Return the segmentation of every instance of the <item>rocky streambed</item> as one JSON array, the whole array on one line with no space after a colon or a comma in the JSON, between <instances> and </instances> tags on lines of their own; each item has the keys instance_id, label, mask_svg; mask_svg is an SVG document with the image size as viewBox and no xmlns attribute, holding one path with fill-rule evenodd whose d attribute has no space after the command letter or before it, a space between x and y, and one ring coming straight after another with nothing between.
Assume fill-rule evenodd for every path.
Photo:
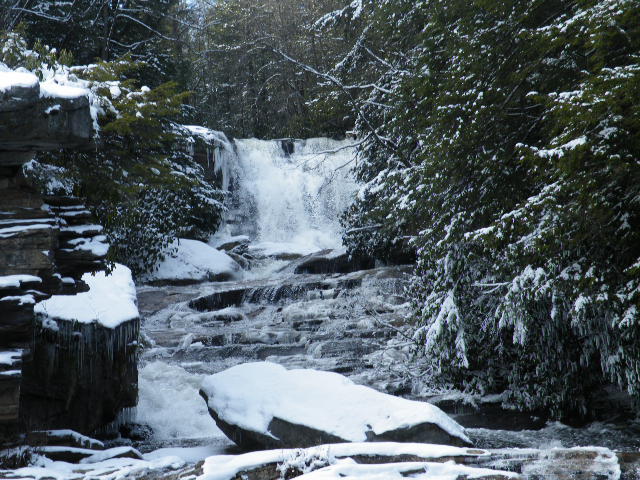
<instances>
[{"instance_id":1,"label":"rocky streambed","mask_svg":"<svg viewBox=\"0 0 640 480\"><path fill-rule=\"evenodd\" d=\"M264 259L255 261L254 270L241 280L188 285L142 286L138 290L144 340L147 345L141 357L141 396L136 421L151 428L133 444L143 452L184 453L211 457L197 474L207 478L288 479L326 467L338 478L394 478L411 477L400 465L380 472L342 471L333 455L312 450L245 454L214 425L206 404L198 393L203 378L249 362L267 361L292 369L311 369L342 374L354 382L391 395L438 404L465 429L474 448L459 454L439 456L433 452L411 453L384 449L366 454L346 456L359 463L453 462L466 468L501 470L500 474L450 470L442 478L466 478L465 475L485 475L476 478L510 478L504 471L530 478L637 478L640 431L638 425L627 421L589 424L578 428L501 408L499 396L472 398L451 390L436 389L429 383L429 367L413 357L413 344L407 323L410 307L403 295L411 268L407 266L371 266L356 262L350 264L340 252L331 251L292 260ZM283 477L283 466L294 464L296 457L299 469ZM225 467L215 454L234 454ZM394 443L399 450L416 447ZM429 466L412 466L422 472ZM414 478L440 478L434 475ZM300 468L301 457L307 459Z\"/></svg>"}]
</instances>

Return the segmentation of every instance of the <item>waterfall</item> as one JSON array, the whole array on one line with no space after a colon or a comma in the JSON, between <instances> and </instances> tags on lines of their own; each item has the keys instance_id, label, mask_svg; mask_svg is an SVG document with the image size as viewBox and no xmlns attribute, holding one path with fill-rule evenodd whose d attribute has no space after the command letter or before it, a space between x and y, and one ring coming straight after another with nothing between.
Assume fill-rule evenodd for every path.
<instances>
[{"instance_id":1,"label":"waterfall","mask_svg":"<svg viewBox=\"0 0 640 480\"><path fill-rule=\"evenodd\" d=\"M356 183L351 172L351 165L355 158L355 149L352 140L334 140L326 138L316 138L305 140L271 140L243 139L234 141L235 161L224 161L224 182L231 194L227 224L221 236L246 235L250 237L254 248L273 254L282 251L304 254L327 248L336 248L342 245L339 217L350 203L356 188Z\"/></svg>"}]
</instances>

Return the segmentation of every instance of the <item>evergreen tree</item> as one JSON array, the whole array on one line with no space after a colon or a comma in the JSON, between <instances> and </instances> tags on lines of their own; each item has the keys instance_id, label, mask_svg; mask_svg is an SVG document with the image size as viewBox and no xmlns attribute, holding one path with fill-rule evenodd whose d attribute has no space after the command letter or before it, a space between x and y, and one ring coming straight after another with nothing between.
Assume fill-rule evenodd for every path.
<instances>
[{"instance_id":1,"label":"evergreen tree","mask_svg":"<svg viewBox=\"0 0 640 480\"><path fill-rule=\"evenodd\" d=\"M312 27L315 20L338 4L337 0L222 0L201 8L199 22L202 26L194 36L191 51L194 67L190 89L195 92L192 103L199 114L198 120L213 128L241 137L269 137L333 135L343 135L348 121L311 103L320 89L316 76L286 59L284 54L324 70L332 62L341 37L335 33L321 35Z\"/></svg>"},{"instance_id":2,"label":"evergreen tree","mask_svg":"<svg viewBox=\"0 0 640 480\"><path fill-rule=\"evenodd\" d=\"M526 408L544 408L559 416L577 412L586 414L591 395L611 381L639 399L638 286L638 243L633 225L637 222L638 53L638 3L624 0L571 2L558 0L494 1L425 0L420 2L391 0L369 5L368 35L382 46L376 49L390 66L361 101L362 114L357 126L364 140L356 173L365 183L345 220L349 248L388 258L413 250L418 256L413 292L418 329L416 339L440 371L441 378L474 391L511 391L510 401Z\"/></svg>"}]
</instances>

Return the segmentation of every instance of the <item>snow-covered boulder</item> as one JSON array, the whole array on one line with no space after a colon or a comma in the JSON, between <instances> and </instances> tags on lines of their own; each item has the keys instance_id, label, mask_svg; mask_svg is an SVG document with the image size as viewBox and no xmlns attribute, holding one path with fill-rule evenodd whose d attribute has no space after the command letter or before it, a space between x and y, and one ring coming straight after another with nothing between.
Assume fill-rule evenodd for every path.
<instances>
[{"instance_id":1,"label":"snow-covered boulder","mask_svg":"<svg viewBox=\"0 0 640 480\"><path fill-rule=\"evenodd\" d=\"M36 316L45 324L56 330L55 322L60 320L87 324L96 323L106 328L113 329L127 322L138 319L139 316L135 286L130 269L123 265L115 264L113 271L108 274L104 272L88 273L83 275L82 280L89 286L89 291L74 295L55 295L48 299L37 304L34 309Z\"/></svg>"},{"instance_id":2,"label":"snow-covered boulder","mask_svg":"<svg viewBox=\"0 0 640 480\"><path fill-rule=\"evenodd\" d=\"M306 369L287 370L282 366L267 362L258 362L239 365L206 378L202 384L200 393L206 401L212 416L222 431L233 441L244 448L298 448L330 443L390 441L401 442L420 442L453 445L471 445L463 428L438 408L428 403L407 400L378 392L370 388L356 384L340 374Z\"/></svg>"},{"instance_id":3,"label":"snow-covered boulder","mask_svg":"<svg viewBox=\"0 0 640 480\"><path fill-rule=\"evenodd\" d=\"M180 239L171 246L176 251L169 255L160 263L155 271L142 277L141 280L146 283L159 284L186 284L207 281L224 281L237 278L241 269L239 265L228 255L202 242L188 239Z\"/></svg>"}]
</instances>

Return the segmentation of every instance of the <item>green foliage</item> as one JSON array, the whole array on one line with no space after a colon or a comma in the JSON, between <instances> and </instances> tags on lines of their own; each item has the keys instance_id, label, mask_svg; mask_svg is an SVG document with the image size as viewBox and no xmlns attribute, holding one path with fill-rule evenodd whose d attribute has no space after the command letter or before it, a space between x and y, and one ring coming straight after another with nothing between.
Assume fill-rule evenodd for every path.
<instances>
[{"instance_id":1,"label":"green foliage","mask_svg":"<svg viewBox=\"0 0 640 480\"><path fill-rule=\"evenodd\" d=\"M445 380L475 391L510 391L509 402L523 408L547 410L557 416L589 414L590 401L600 388L612 382L640 401L640 323L638 319L640 241L638 237L639 207L640 4L630 0L528 1L389 0L378 4L362 2L368 9L369 39L390 66L371 78L379 87L367 93L357 127L364 141L356 173L365 184L345 219L349 249L392 259L413 250L419 255L412 292L417 324L416 339Z\"/></svg>"}]
</instances>

